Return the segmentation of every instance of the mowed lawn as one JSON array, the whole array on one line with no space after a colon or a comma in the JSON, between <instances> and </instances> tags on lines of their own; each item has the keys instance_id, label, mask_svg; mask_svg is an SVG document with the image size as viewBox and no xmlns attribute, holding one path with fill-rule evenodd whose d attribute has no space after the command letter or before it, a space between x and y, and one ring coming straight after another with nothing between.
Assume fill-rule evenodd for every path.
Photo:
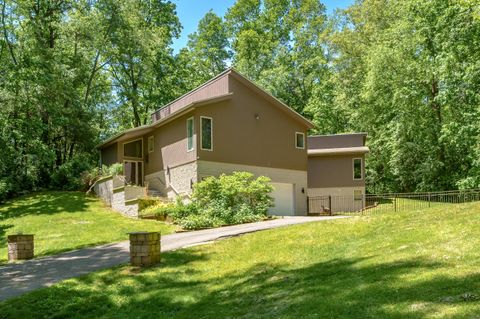
<instances>
[{"instance_id":1,"label":"mowed lawn","mask_svg":"<svg viewBox=\"0 0 480 319\"><path fill-rule=\"evenodd\" d=\"M52 287L33 292L0 304L0 318L83 318L303 318L480 318L480 203L447 206L396 214L370 215L259 232L206 245L165 253L161 265L145 270L124 266L65 281Z\"/></svg>"},{"instance_id":2,"label":"mowed lawn","mask_svg":"<svg viewBox=\"0 0 480 319\"><path fill-rule=\"evenodd\" d=\"M9 202L4 205L0 205L0 264L7 261L7 243L6 238L7 234L22 233L35 235L35 256L41 256L93 245L120 241L128 239L127 232L148 230L149 231L160 231L164 234L174 231L174 227L161 222L145 220L136 220L124 217L108 208L104 203L94 197L87 196L79 192L46 192L23 197Z\"/></svg>"}]
</instances>

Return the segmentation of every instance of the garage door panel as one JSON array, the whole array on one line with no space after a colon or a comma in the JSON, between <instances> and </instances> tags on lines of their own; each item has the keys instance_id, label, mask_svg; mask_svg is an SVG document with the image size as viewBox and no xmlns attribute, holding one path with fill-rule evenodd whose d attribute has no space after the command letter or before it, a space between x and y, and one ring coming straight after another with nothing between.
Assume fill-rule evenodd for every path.
<instances>
[{"instance_id":1,"label":"garage door panel","mask_svg":"<svg viewBox=\"0 0 480 319\"><path fill-rule=\"evenodd\" d=\"M269 214L273 215L290 216L294 215L294 185L289 183L271 183L274 189L271 194L274 199L275 206L269 209Z\"/></svg>"}]
</instances>

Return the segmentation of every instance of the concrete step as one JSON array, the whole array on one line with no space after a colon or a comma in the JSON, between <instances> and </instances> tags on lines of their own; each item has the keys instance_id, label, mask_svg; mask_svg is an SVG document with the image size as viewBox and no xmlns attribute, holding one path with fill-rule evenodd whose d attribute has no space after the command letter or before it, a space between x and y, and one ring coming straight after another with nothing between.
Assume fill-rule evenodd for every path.
<instances>
[{"instance_id":1,"label":"concrete step","mask_svg":"<svg viewBox=\"0 0 480 319\"><path fill-rule=\"evenodd\" d=\"M149 189L147 193L149 195L147 196L160 197L164 197L164 195L161 191L155 190L153 190Z\"/></svg>"}]
</instances>

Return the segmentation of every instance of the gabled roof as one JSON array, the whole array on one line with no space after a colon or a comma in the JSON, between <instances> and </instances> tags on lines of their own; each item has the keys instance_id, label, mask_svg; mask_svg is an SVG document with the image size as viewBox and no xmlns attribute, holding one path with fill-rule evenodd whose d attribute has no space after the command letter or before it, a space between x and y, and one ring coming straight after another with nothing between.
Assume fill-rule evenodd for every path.
<instances>
[{"instance_id":1,"label":"gabled roof","mask_svg":"<svg viewBox=\"0 0 480 319\"><path fill-rule=\"evenodd\" d=\"M230 74L245 85L258 93L263 97L270 101L271 103L290 116L304 124L306 127L310 129L314 127L313 123L295 111L287 105L260 87L243 75L234 69L230 67Z\"/></svg>"},{"instance_id":2,"label":"gabled roof","mask_svg":"<svg viewBox=\"0 0 480 319\"><path fill-rule=\"evenodd\" d=\"M232 76L247 87L269 101L272 105L309 128L313 128L314 124L266 91L261 88L233 68L229 68L196 88L184 94L178 98L166 104L152 113L152 118L155 118L155 114L163 113L161 118L151 124L127 130L106 140L97 146L97 148L102 148L114 142L140 136L188 112L199 106L217 102L231 98L234 92L226 93L203 99L195 100L182 106L170 113L171 109L167 109L171 106L196 92L199 92L210 84L223 77L228 76Z\"/></svg>"}]
</instances>

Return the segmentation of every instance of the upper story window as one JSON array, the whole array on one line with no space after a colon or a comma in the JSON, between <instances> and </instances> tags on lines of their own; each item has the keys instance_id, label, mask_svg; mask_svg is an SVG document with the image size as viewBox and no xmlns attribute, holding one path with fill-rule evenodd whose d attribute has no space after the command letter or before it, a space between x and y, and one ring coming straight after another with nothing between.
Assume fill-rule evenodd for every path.
<instances>
[{"instance_id":1,"label":"upper story window","mask_svg":"<svg viewBox=\"0 0 480 319\"><path fill-rule=\"evenodd\" d=\"M149 136L148 139L148 153L150 153L154 152L154 136Z\"/></svg>"},{"instance_id":2,"label":"upper story window","mask_svg":"<svg viewBox=\"0 0 480 319\"><path fill-rule=\"evenodd\" d=\"M362 162L362 158L354 158L353 161L353 179L356 180L362 180L363 178Z\"/></svg>"},{"instance_id":3,"label":"upper story window","mask_svg":"<svg viewBox=\"0 0 480 319\"><path fill-rule=\"evenodd\" d=\"M296 148L300 149L304 149L305 147L305 134L300 132L296 132L295 135L295 142Z\"/></svg>"},{"instance_id":4,"label":"upper story window","mask_svg":"<svg viewBox=\"0 0 480 319\"><path fill-rule=\"evenodd\" d=\"M186 124L187 122L187 151L192 151L194 148L194 118L192 117L190 118L188 118Z\"/></svg>"},{"instance_id":5,"label":"upper story window","mask_svg":"<svg viewBox=\"0 0 480 319\"><path fill-rule=\"evenodd\" d=\"M123 149L124 147L123 153L124 157L142 158L143 150L143 139L139 139L129 142L123 144Z\"/></svg>"},{"instance_id":6,"label":"upper story window","mask_svg":"<svg viewBox=\"0 0 480 319\"><path fill-rule=\"evenodd\" d=\"M212 118L202 116L201 118L200 116L201 124L201 149L203 150L207 150L212 151L213 149L213 122Z\"/></svg>"}]
</instances>

